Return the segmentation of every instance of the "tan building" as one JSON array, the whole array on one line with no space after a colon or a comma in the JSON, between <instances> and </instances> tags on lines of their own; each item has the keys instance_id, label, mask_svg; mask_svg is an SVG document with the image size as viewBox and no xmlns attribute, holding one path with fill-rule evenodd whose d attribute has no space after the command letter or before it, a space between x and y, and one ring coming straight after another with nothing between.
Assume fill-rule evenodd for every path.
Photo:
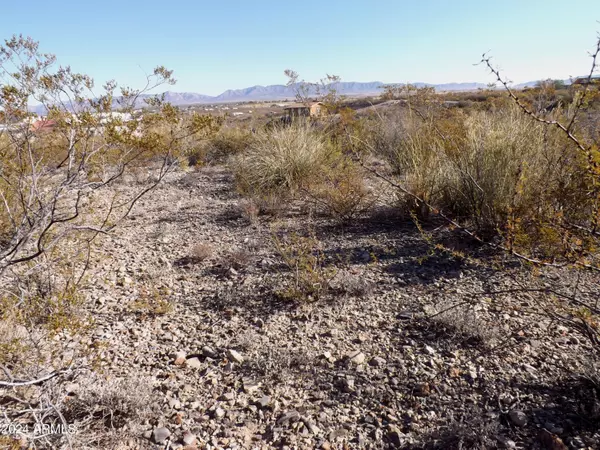
<instances>
[{"instance_id":1,"label":"tan building","mask_svg":"<svg viewBox=\"0 0 600 450\"><path fill-rule=\"evenodd\" d=\"M286 116L291 119L293 118L306 117L319 117L325 114L326 108L322 102L317 102L309 104L295 104L284 107L284 111Z\"/></svg>"}]
</instances>

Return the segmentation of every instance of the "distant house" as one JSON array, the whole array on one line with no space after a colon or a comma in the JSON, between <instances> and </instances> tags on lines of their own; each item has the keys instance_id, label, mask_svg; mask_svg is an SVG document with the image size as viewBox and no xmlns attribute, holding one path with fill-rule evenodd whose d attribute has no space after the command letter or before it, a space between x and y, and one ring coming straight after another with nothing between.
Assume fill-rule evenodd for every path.
<instances>
[{"instance_id":1,"label":"distant house","mask_svg":"<svg viewBox=\"0 0 600 450\"><path fill-rule=\"evenodd\" d=\"M595 76L591 78L585 77L580 77L573 80L572 85L579 85L584 86L589 85L600 86L600 76Z\"/></svg>"},{"instance_id":2,"label":"distant house","mask_svg":"<svg viewBox=\"0 0 600 450\"><path fill-rule=\"evenodd\" d=\"M291 119L293 118L306 117L318 117L322 116L325 112L326 108L322 102L316 102L309 105L305 104L295 104L289 105L284 107L284 112L286 116Z\"/></svg>"},{"instance_id":3,"label":"distant house","mask_svg":"<svg viewBox=\"0 0 600 450\"><path fill-rule=\"evenodd\" d=\"M57 124L55 120L54 120L43 119L32 122L30 126L30 130L33 132L48 132L53 130L56 125Z\"/></svg>"}]
</instances>

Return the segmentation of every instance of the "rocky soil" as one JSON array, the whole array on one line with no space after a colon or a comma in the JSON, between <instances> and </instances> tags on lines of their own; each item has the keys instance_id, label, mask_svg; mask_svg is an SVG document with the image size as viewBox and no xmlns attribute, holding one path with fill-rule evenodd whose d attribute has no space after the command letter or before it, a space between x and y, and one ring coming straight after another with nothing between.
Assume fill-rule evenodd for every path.
<instances>
[{"instance_id":1,"label":"rocky soil","mask_svg":"<svg viewBox=\"0 0 600 450\"><path fill-rule=\"evenodd\" d=\"M227 170L214 167L172 174L166 182L141 200L123 227L102 245L100 256L91 271L94 330L90 344L102 349L98 369L105 379L132 379L139 390L149 389L149 411L139 423L127 423L128 437L122 444L128 448L245 449L528 448L598 448L599 405L593 390L575 376L588 370L590 346L585 339L540 313L540 293L521 291L523 285L549 288L575 285L567 273L543 273L532 279L524 268L440 232L439 238L471 256L465 259L444 251L434 252L411 222L380 211L344 226L294 207L280 218L261 216L255 221L247 220ZM329 270L329 294L314 302L293 302L277 293L294 282L294 275L283 265L273 243L275 236L285 241L293 232L314 234L321 243ZM597 295L597 279L577 278L578 289Z\"/></svg>"}]
</instances>

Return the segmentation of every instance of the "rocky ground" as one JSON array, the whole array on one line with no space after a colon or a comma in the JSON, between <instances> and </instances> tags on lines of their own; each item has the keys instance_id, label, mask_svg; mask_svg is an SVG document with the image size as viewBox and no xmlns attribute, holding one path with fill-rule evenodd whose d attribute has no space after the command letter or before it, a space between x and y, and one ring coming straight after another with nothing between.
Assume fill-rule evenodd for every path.
<instances>
[{"instance_id":1,"label":"rocky ground","mask_svg":"<svg viewBox=\"0 0 600 450\"><path fill-rule=\"evenodd\" d=\"M106 379L131 379L135 390L148 390L149 411L138 424L128 423L128 448L246 449L463 448L598 448L598 403L591 390L571 373L585 373L589 344L572 330L540 315L539 294L519 289L531 281L525 270L473 246L467 248L452 234L437 236L452 246L470 252L467 259L443 251L433 252L413 224L380 211L343 227L298 207L276 219L262 216L249 220L226 169L215 167L172 174L166 182L142 199L119 232L103 243L100 257L91 271L95 326L91 344L102 349L98 369ZM274 239L286 241L293 232L314 234L321 243L331 291L316 302L293 302L277 294L295 281L275 251ZM536 275L534 283L545 288L572 286L569 275L559 272ZM594 294L596 279L577 279L578 289Z\"/></svg>"}]
</instances>

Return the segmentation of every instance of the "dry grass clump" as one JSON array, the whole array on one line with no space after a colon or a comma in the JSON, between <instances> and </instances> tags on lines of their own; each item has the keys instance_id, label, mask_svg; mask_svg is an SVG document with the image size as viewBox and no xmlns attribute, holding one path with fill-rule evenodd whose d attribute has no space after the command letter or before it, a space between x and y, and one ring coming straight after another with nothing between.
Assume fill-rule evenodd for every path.
<instances>
[{"instance_id":1,"label":"dry grass clump","mask_svg":"<svg viewBox=\"0 0 600 450\"><path fill-rule=\"evenodd\" d=\"M328 166L335 155L335 149L330 145L325 136L312 129L309 124L297 123L287 127L278 127L257 133L256 138L247 151L239 155L234 164L234 169L238 186L242 192L246 194L263 195L275 193L294 193L300 188L306 186Z\"/></svg>"},{"instance_id":2,"label":"dry grass clump","mask_svg":"<svg viewBox=\"0 0 600 450\"><path fill-rule=\"evenodd\" d=\"M318 301L330 292L332 287L331 281L335 276L337 271L332 267L326 264L326 257L323 251L321 242L314 236L301 236L292 232L289 236L282 238L274 235L273 240L275 250L287 269L287 284L285 288L279 290L275 293L283 299L291 301Z\"/></svg>"},{"instance_id":3,"label":"dry grass clump","mask_svg":"<svg viewBox=\"0 0 600 450\"><path fill-rule=\"evenodd\" d=\"M535 121L511 104L502 104L478 111L433 112L431 119L407 113L401 121L383 121L375 132L373 149L388 160L400 183L424 202L417 201L413 195L400 194L407 206L421 218L427 217L430 206L441 209L471 226L483 236L504 233L510 226L521 227L522 234L539 237L539 223L558 211L573 217L587 213L589 202L585 197L585 178L582 174L582 160L574 154L572 147L557 131Z\"/></svg>"},{"instance_id":4,"label":"dry grass clump","mask_svg":"<svg viewBox=\"0 0 600 450\"><path fill-rule=\"evenodd\" d=\"M138 377L107 380L97 375L92 375L77 383L74 394L63 406L63 415L67 423L76 425L78 431L72 437L78 441L77 448L109 448L124 443L131 438L137 438L140 434L143 423L149 419L151 413L152 397L152 390L150 382Z\"/></svg>"},{"instance_id":5,"label":"dry grass clump","mask_svg":"<svg viewBox=\"0 0 600 450\"><path fill-rule=\"evenodd\" d=\"M260 209L256 202L252 199L242 199L238 205L241 216L250 223L253 224L257 222L259 213L260 213Z\"/></svg>"},{"instance_id":6,"label":"dry grass clump","mask_svg":"<svg viewBox=\"0 0 600 450\"><path fill-rule=\"evenodd\" d=\"M189 259L194 262L197 263L201 262L209 258L213 255L214 251L213 246L208 243L198 243L191 248L190 253Z\"/></svg>"},{"instance_id":7,"label":"dry grass clump","mask_svg":"<svg viewBox=\"0 0 600 450\"><path fill-rule=\"evenodd\" d=\"M357 166L349 161L341 161L340 163L326 171L319 182L316 182L306 189L308 195L324 213L340 222L348 222L367 210L372 206L376 199L375 194L366 186L365 176Z\"/></svg>"},{"instance_id":8,"label":"dry grass clump","mask_svg":"<svg viewBox=\"0 0 600 450\"><path fill-rule=\"evenodd\" d=\"M210 161L221 162L226 161L229 157L237 155L241 153L251 146L254 140L254 135L251 130L241 126L233 126L229 127L223 127L210 141L208 149L207 158Z\"/></svg>"},{"instance_id":9,"label":"dry grass clump","mask_svg":"<svg viewBox=\"0 0 600 450\"><path fill-rule=\"evenodd\" d=\"M363 298L367 297L373 293L375 285L369 280L365 278L364 273L353 273L347 270L340 270L331 281L331 285L332 289L339 293L347 295L351 297Z\"/></svg>"},{"instance_id":10,"label":"dry grass clump","mask_svg":"<svg viewBox=\"0 0 600 450\"><path fill-rule=\"evenodd\" d=\"M439 331L458 341L471 340L490 346L497 342L501 331L495 325L488 320L483 319L481 314L478 310L476 305L451 304L447 302L440 302L433 311L429 311L431 319Z\"/></svg>"},{"instance_id":11,"label":"dry grass clump","mask_svg":"<svg viewBox=\"0 0 600 450\"><path fill-rule=\"evenodd\" d=\"M227 269L241 270L249 265L253 261L253 256L250 252L243 248L239 248L231 251L222 257L221 262L221 266Z\"/></svg>"}]
</instances>

